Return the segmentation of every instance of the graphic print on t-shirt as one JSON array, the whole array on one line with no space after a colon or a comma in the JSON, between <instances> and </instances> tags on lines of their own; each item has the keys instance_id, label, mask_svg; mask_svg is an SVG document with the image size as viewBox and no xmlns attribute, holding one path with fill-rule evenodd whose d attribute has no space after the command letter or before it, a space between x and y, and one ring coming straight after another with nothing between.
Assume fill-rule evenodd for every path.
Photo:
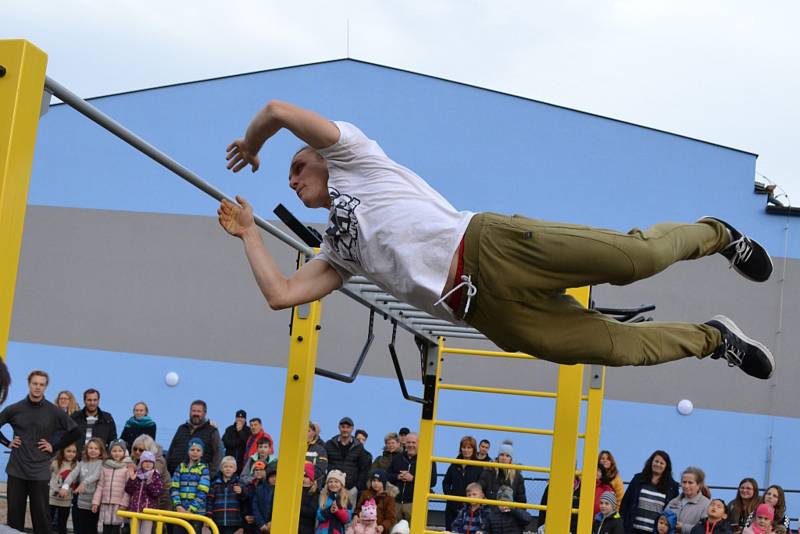
<instances>
[{"instance_id":1,"label":"graphic print on t-shirt","mask_svg":"<svg viewBox=\"0 0 800 534\"><path fill-rule=\"evenodd\" d=\"M341 194L336 188L328 188L331 200L331 208L329 221L325 234L331 238L333 247L338 253L342 259L361 265L358 249L358 222L354 211L360 204L360 199L347 194Z\"/></svg>"}]
</instances>

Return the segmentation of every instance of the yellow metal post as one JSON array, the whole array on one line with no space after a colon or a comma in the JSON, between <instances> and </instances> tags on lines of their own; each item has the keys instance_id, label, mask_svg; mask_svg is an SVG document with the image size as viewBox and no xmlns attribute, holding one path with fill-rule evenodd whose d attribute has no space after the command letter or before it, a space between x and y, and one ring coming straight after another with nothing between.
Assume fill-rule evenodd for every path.
<instances>
[{"instance_id":1,"label":"yellow metal post","mask_svg":"<svg viewBox=\"0 0 800 534\"><path fill-rule=\"evenodd\" d=\"M602 406L604 394L605 366L594 365L589 367L589 389L586 416L586 425L582 465L582 479L585 483L581 484L577 534L590 534L592 530L595 493L595 485L589 481L595 481L596 475L601 425Z\"/></svg>"},{"instance_id":2,"label":"yellow metal post","mask_svg":"<svg viewBox=\"0 0 800 534\"><path fill-rule=\"evenodd\" d=\"M139 522L143 520L152 521L156 524L156 533L158 534L162 527L162 523L167 523L179 526L188 534L196 534L196 531L190 523L184 519L176 517L171 517L164 515L151 514L139 512L134 512L119 510L116 515L131 520L131 534L138 534L139 526ZM198 518L201 516L194 516Z\"/></svg>"},{"instance_id":3,"label":"yellow metal post","mask_svg":"<svg viewBox=\"0 0 800 534\"><path fill-rule=\"evenodd\" d=\"M576 450L579 428L583 372L583 365L560 365L559 369L558 386L555 413L555 419L551 458L551 473L548 492L547 513L545 528L547 532L564 533L570 532L570 528L573 488L577 454ZM568 290L570 294L585 306L588 306L589 296L589 287Z\"/></svg>"},{"instance_id":4,"label":"yellow metal post","mask_svg":"<svg viewBox=\"0 0 800 534\"><path fill-rule=\"evenodd\" d=\"M307 439L318 346L320 320L322 305L321 300L295 307L293 311L289 357L285 390L283 415L280 438L279 460L271 532L290 533L298 531L303 475L303 467L307 450Z\"/></svg>"},{"instance_id":5,"label":"yellow metal post","mask_svg":"<svg viewBox=\"0 0 800 534\"><path fill-rule=\"evenodd\" d=\"M426 531L427 523L428 501L431 486L436 485L436 480L431 481L431 468L433 452L436 412L438 401L438 396L436 389L441 372L443 358L442 354L443 340L440 338L438 347L426 343L425 348L427 352L423 377L423 385L426 391L425 398L430 400L429 404L423 405L422 414L418 436L418 452L415 475L411 522L411 533L422 533Z\"/></svg>"},{"instance_id":6,"label":"yellow metal post","mask_svg":"<svg viewBox=\"0 0 800 534\"><path fill-rule=\"evenodd\" d=\"M23 229L35 142L44 87L47 55L28 41L22 40L0 40L0 357L5 358L10 328L15 287L21 247Z\"/></svg>"}]
</instances>

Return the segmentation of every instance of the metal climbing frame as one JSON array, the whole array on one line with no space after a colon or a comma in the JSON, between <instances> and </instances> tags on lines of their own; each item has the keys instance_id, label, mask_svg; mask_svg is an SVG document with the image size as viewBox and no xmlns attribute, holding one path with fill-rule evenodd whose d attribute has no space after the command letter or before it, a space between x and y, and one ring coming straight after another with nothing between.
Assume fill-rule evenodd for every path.
<instances>
[{"instance_id":1,"label":"metal climbing frame","mask_svg":"<svg viewBox=\"0 0 800 534\"><path fill-rule=\"evenodd\" d=\"M314 374L352 383L373 340L372 325L376 314L393 324L393 334L389 348L404 398L423 404L419 446L421 461L415 491L415 508L412 532L424 532L428 499L465 500L446 496L428 494L430 461L457 463L454 459L432 458L434 430L436 426L468 426L462 423L435 421L437 395L441 390L456 389L485 393L556 397L556 429L542 433L554 437L551 468L517 466L524 470L551 472L548 527L551 532L567 532L559 526L569 524L577 439L584 439L584 476L594 480L604 371L593 368L591 386L587 395L582 395L583 365L560 367L558 391L554 393L523 392L505 389L475 388L438 383L443 356L466 356L460 349L445 349L440 343L441 338L485 339L479 331L435 318L397 299L365 279L355 276L340 291L364 305L371 311L367 340L353 372L348 376L316 367L321 311L321 301L295 307L292 311L291 338L280 440L281 468L278 473L274 510L279 511L273 518L272 532L296 532L298 524L303 467ZM7 343L30 173L37 126L40 116L47 112L51 96L56 96L65 103L216 200L231 198L93 106L45 75L46 55L26 40L0 41L0 167L0 305L0 356L4 356ZM420 349L424 395L418 398L408 393L394 346L398 327L411 333ZM313 257L316 242L301 231L302 225L293 225L303 242L299 241L256 215L256 225L298 251L298 266ZM581 493L579 533L590 532L593 491ZM581 396L587 401L591 415L585 434L578 435ZM468 427L515 431L522 429L472 425ZM487 357L501 354L472 350L474 356ZM521 354L502 354L514 358L531 358ZM164 522L179 522L178 518L164 517ZM584 300L588 300L588 288L583 288Z\"/></svg>"},{"instance_id":2,"label":"metal climbing frame","mask_svg":"<svg viewBox=\"0 0 800 534\"><path fill-rule=\"evenodd\" d=\"M582 484L578 509L572 509L573 481L577 473L584 480L595 481L600 429L605 369L600 366L590 366L589 380L584 394L584 365L559 366L557 391L551 392L462 385L443 382L442 367L445 358L477 357L482 358L505 358L537 360L527 354L466 349L446 348L442 339L436 346L427 345L423 348L426 353L424 374L425 400L419 434L419 445L414 488L411 533L434 533L427 529L427 516L429 500L472 502L547 511L547 532L569 532L573 512L578 514L578 533L586 534L591 532L594 497L594 484ZM548 504L544 506L525 503L510 503L486 499L478 500L430 492L431 462L503 468L550 474ZM548 436L552 438L550 466L513 465L440 457L433 454L436 427L454 427ZM463 391L477 393L547 398L556 399L553 429L528 428L443 420L437 419L437 405L442 391ZM589 288L585 287L568 291L586 307L589 303ZM583 440L582 470L576 473L578 440ZM581 434L579 428L582 401L586 401L585 428Z\"/></svg>"}]
</instances>

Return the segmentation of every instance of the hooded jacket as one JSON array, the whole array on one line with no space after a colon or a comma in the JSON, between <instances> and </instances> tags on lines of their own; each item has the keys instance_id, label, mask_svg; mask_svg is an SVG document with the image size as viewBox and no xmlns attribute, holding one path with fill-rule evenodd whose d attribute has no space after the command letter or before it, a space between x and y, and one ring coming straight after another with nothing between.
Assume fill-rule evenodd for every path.
<instances>
[{"instance_id":1,"label":"hooded jacket","mask_svg":"<svg viewBox=\"0 0 800 534\"><path fill-rule=\"evenodd\" d=\"M203 462L198 462L193 464L187 463L181 463L171 479L171 496L173 507L176 508L180 506L190 513L204 513L205 511L207 494L209 490L210 480L208 467Z\"/></svg>"},{"instance_id":2,"label":"hooded jacket","mask_svg":"<svg viewBox=\"0 0 800 534\"><path fill-rule=\"evenodd\" d=\"M450 530L455 534L459 534L481 532L485 530L490 512L490 507L482 505L473 510L470 504L464 503L457 513Z\"/></svg>"},{"instance_id":3,"label":"hooded jacket","mask_svg":"<svg viewBox=\"0 0 800 534\"><path fill-rule=\"evenodd\" d=\"M93 505L107 504L120 505L127 505L128 497L125 491L126 482L129 478L128 471L128 464L132 463L129 457L126 456L121 462L117 462L112 459L106 459L103 463L100 476L92 501Z\"/></svg>"},{"instance_id":4,"label":"hooded jacket","mask_svg":"<svg viewBox=\"0 0 800 534\"><path fill-rule=\"evenodd\" d=\"M619 513L616 512L608 516L604 516L602 513L598 513L595 517L592 534L623 534L625 533L622 519Z\"/></svg>"},{"instance_id":5,"label":"hooded jacket","mask_svg":"<svg viewBox=\"0 0 800 534\"><path fill-rule=\"evenodd\" d=\"M355 509L354 515L360 515L362 506L367 500L371 498L375 500L377 509L377 525L382 525L384 528L384 532L389 532L393 526L397 521L395 506L395 500L398 490L395 486L387 484L386 491L378 495L371 487L361 493L358 500L358 504Z\"/></svg>"},{"instance_id":6,"label":"hooded jacket","mask_svg":"<svg viewBox=\"0 0 800 534\"><path fill-rule=\"evenodd\" d=\"M159 505L159 500L162 494L164 483L160 474L155 468L149 479L145 479L137 477L133 479L128 478L125 484L125 491L129 495L128 506L128 510L135 512L141 512L146 508L161 508Z\"/></svg>"},{"instance_id":7,"label":"hooded jacket","mask_svg":"<svg viewBox=\"0 0 800 534\"><path fill-rule=\"evenodd\" d=\"M659 517L664 516L668 523L669 527L667 534L676 534L676 530L677 518L676 514L672 510L665 509L660 513ZM653 533L658 534L658 520L657 518L655 523Z\"/></svg>"},{"instance_id":8,"label":"hooded jacket","mask_svg":"<svg viewBox=\"0 0 800 534\"><path fill-rule=\"evenodd\" d=\"M498 489L502 486L507 486L512 488L513 492L513 500L516 502L525 502L527 501L523 475L522 471L514 470L515 473L513 482L508 479L509 473L501 474L499 469L491 467L484 469L480 476L479 481L483 489L487 499L496 499Z\"/></svg>"}]
</instances>

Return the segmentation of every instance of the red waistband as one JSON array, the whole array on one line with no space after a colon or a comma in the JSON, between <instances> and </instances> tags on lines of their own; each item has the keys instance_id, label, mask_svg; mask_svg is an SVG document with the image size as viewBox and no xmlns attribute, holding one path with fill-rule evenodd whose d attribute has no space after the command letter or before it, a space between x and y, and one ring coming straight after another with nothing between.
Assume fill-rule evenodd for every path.
<instances>
[{"instance_id":1,"label":"red waistband","mask_svg":"<svg viewBox=\"0 0 800 534\"><path fill-rule=\"evenodd\" d=\"M464 251L464 239L462 236L457 253L457 266L455 275L453 281L454 287L460 283L464 268L464 259L463 255ZM462 295L464 288L463 287L458 290L453 292L446 300L446 302L453 312L457 313L461 305Z\"/></svg>"}]
</instances>

